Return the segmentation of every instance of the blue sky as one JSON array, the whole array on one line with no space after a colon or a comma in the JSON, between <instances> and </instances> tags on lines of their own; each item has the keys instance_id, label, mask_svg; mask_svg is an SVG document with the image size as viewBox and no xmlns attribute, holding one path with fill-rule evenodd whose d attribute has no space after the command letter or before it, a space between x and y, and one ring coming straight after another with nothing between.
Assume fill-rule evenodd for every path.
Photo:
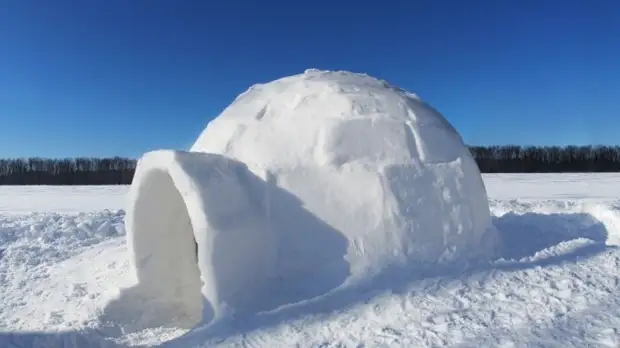
<instances>
[{"instance_id":1,"label":"blue sky","mask_svg":"<svg viewBox=\"0 0 620 348\"><path fill-rule=\"evenodd\" d=\"M209 121L250 85L301 72L307 68L338 69L366 72L419 94L444 114L470 144L620 144L620 0L538 0L464 1L460 0L355 2L315 0L310 2L238 0L223 1L121 0L92 1L64 0L4 0L0 2L0 157L137 156L148 150L160 148L188 148Z\"/></svg>"}]
</instances>

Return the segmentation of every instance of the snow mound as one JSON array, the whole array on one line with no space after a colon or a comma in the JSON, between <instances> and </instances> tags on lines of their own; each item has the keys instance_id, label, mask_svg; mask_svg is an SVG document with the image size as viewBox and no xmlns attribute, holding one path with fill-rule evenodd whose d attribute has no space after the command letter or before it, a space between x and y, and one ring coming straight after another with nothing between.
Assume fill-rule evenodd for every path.
<instances>
[{"instance_id":1,"label":"snow mound","mask_svg":"<svg viewBox=\"0 0 620 348\"><path fill-rule=\"evenodd\" d=\"M462 263L492 256L495 244L486 192L478 167L457 132L443 116L415 95L367 75L314 70L251 87L209 124L190 151L157 151L147 154L140 160L131 189L127 217L128 240L139 283L127 293L127 301L119 300L115 308L129 308L124 304L149 302L149 310L159 312L157 322L164 320L162 315L175 308L174 318L186 318L182 325L194 325L200 316L205 323L234 312L269 310L364 282L389 267L408 267L412 265ZM202 308L198 303L200 293L206 299Z\"/></svg>"},{"instance_id":2,"label":"snow mound","mask_svg":"<svg viewBox=\"0 0 620 348\"><path fill-rule=\"evenodd\" d=\"M0 262L9 269L24 263L32 266L47 262L50 257L56 260L65 259L77 253L84 247L102 242L108 239L125 235L125 229L123 221L125 211L113 211L105 210L101 212L72 214L46 213L36 213L17 215L6 215L0 214ZM0 280L5 269L0 266Z\"/></svg>"},{"instance_id":3,"label":"snow mound","mask_svg":"<svg viewBox=\"0 0 620 348\"><path fill-rule=\"evenodd\" d=\"M304 74L283 78L251 89L239 97L218 117L210 123L190 151L221 154L246 164L254 174L296 196L306 209L344 235L348 242L347 259L354 275L367 274L368 268L377 269L394 262L453 260L487 252L482 246L490 219L486 191L478 168L458 133L441 114L415 95L370 76L341 71L337 72L309 69ZM288 240L283 251L297 256L281 267L306 266L309 261L302 258L316 259L325 245L320 241L312 241L317 250L308 253L308 240Z\"/></svg>"}]
</instances>

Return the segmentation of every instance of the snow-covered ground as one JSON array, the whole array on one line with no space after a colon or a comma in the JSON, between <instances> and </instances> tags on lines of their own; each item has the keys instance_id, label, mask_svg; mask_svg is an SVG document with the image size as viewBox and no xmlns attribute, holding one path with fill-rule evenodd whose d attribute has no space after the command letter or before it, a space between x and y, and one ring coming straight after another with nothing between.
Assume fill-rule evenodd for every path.
<instances>
[{"instance_id":1,"label":"snow-covered ground","mask_svg":"<svg viewBox=\"0 0 620 348\"><path fill-rule=\"evenodd\" d=\"M129 269L123 224L126 187L0 187L0 347L117 347L160 344L167 347L443 347L620 347L620 251L616 246L620 229L620 174L551 174L547 175L484 175L495 225L501 230L503 260L462 273L440 268L432 272L398 271L375 280L354 292L335 293L250 317L240 316L210 328L186 332L172 328L142 331L131 330L130 309L114 304L120 288L129 286L135 281Z\"/></svg>"},{"instance_id":2,"label":"snow-covered ground","mask_svg":"<svg viewBox=\"0 0 620 348\"><path fill-rule=\"evenodd\" d=\"M101 211L106 209L113 210L123 209L125 206L125 196L128 192L129 186L76 186L69 188L62 186L0 186L0 214L6 215L11 214L22 214L35 212L40 213L47 213L51 212L60 213L90 212Z\"/></svg>"}]
</instances>

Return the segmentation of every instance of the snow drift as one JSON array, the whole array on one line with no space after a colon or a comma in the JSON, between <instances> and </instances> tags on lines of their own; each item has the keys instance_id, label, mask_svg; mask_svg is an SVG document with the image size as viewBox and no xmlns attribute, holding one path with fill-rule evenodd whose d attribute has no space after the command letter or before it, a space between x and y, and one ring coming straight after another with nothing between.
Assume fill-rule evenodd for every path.
<instances>
[{"instance_id":1,"label":"snow drift","mask_svg":"<svg viewBox=\"0 0 620 348\"><path fill-rule=\"evenodd\" d=\"M443 116L415 95L367 75L339 72L309 70L302 74L251 87L209 124L189 152L181 151L158 151L146 154L139 162L131 189L126 221L130 249L139 283L131 290L149 304L149 309L158 308L188 325L220 318L229 311L260 311L317 296L340 287L350 286L378 274L387 267L462 262L491 256L494 238L486 192L478 167L457 132Z\"/></svg>"}]
</instances>

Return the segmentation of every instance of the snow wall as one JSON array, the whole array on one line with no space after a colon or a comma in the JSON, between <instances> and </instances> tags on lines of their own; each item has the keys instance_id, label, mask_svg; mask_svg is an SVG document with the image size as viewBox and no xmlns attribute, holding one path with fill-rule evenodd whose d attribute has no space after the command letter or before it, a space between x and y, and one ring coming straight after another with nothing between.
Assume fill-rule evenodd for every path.
<instances>
[{"instance_id":1,"label":"snow wall","mask_svg":"<svg viewBox=\"0 0 620 348\"><path fill-rule=\"evenodd\" d=\"M140 160L132 185L126 219L129 245L138 279L137 292L164 312L174 308L174 316L189 325L220 318L230 311L240 312L268 310L354 285L379 274L386 268L461 263L492 257L495 241L485 188L478 168L458 133L443 116L415 95L367 75L344 72L309 70L302 74L251 87L209 124L189 152L164 150L148 153Z\"/></svg>"}]
</instances>

